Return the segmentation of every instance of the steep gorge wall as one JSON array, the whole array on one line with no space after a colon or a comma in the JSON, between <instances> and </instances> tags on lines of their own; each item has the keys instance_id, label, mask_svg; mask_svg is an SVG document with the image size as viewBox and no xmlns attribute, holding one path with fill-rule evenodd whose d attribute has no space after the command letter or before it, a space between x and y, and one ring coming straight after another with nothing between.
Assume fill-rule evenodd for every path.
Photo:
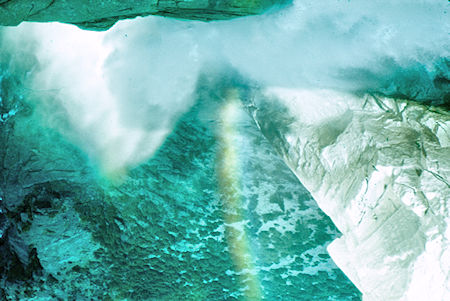
<instances>
[{"instance_id":1,"label":"steep gorge wall","mask_svg":"<svg viewBox=\"0 0 450 301\"><path fill-rule=\"evenodd\" d=\"M309 91L278 89L268 89L263 97L256 97L248 107L259 127L319 204L320 208L330 217L343 235L328 247L331 257L360 290L366 300L446 300L450 298L450 250L450 205L450 116L447 111L421 105L417 103L371 95L360 97L323 90Z\"/></svg>"}]
</instances>

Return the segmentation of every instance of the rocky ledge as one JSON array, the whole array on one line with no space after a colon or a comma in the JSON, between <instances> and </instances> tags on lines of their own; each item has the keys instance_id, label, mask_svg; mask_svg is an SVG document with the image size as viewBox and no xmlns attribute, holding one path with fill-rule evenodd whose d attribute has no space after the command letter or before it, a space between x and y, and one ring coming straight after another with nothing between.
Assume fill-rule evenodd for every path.
<instances>
[{"instance_id":1,"label":"rocky ledge","mask_svg":"<svg viewBox=\"0 0 450 301\"><path fill-rule=\"evenodd\" d=\"M150 15L157 15L183 19L207 21L216 20L224 20L244 16L259 14L271 7L286 1L280 0L164 0L111 0L107 1L101 0L84 1L80 0L0 0L0 25L16 26L24 21L45 22L57 21L64 23L74 24L84 29L95 30L106 30L115 24L118 20Z\"/></svg>"}]
</instances>

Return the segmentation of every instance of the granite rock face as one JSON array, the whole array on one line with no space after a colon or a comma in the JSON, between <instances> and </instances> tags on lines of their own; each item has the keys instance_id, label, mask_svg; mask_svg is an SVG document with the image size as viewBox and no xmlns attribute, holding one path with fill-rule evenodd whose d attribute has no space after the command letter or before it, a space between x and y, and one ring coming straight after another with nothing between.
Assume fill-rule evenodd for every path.
<instances>
[{"instance_id":1,"label":"granite rock face","mask_svg":"<svg viewBox=\"0 0 450 301\"><path fill-rule=\"evenodd\" d=\"M158 15L176 18L206 21L217 20L224 20L244 16L259 14L276 4L286 2L282 0L251 0L247 1L241 0L134 0L122 1L112 0L108 1L100 0L89 1L77 0L2 0L0 4L0 25L7 25L14 26L24 21L45 22L54 21L73 24L85 29L94 30L106 30L119 20L149 15Z\"/></svg>"},{"instance_id":2,"label":"granite rock face","mask_svg":"<svg viewBox=\"0 0 450 301\"><path fill-rule=\"evenodd\" d=\"M256 97L249 105L249 110L265 136L269 139L324 211L343 234L327 248L338 265L361 291L365 300L446 300L450 298L450 247L450 214L449 210L450 190L450 118L448 111L422 105L414 102L371 95L361 97L325 90L312 91L279 89L267 89L264 97Z\"/></svg>"}]
</instances>

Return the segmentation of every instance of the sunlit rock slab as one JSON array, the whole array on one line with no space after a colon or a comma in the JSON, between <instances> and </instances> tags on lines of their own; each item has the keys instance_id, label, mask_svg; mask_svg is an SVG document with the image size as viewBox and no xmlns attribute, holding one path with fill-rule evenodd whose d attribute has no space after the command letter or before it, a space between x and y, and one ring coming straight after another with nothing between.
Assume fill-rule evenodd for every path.
<instances>
[{"instance_id":1,"label":"sunlit rock slab","mask_svg":"<svg viewBox=\"0 0 450 301\"><path fill-rule=\"evenodd\" d=\"M367 95L361 97L327 90L294 90L273 88L266 90L264 97L256 97L249 105L249 109L258 125L318 203L320 208L328 215L343 234L328 247L331 256L363 294L365 300L446 300L450 298L449 260L450 218L449 206L450 194L450 115L447 111L403 100Z\"/></svg>"},{"instance_id":2,"label":"sunlit rock slab","mask_svg":"<svg viewBox=\"0 0 450 301\"><path fill-rule=\"evenodd\" d=\"M253 15L261 13L272 6L287 1L281 0L251 0L247 1L239 0L146 0L110 1L96 0L92 1L74 0L36 0L32 1L24 0L2 0L0 4L0 25L17 25L24 21L33 21L44 22L55 21L74 24L85 29L98 30L106 30L119 20L149 15L158 15L183 19L200 20L204 21L229 19L242 16Z\"/></svg>"}]
</instances>

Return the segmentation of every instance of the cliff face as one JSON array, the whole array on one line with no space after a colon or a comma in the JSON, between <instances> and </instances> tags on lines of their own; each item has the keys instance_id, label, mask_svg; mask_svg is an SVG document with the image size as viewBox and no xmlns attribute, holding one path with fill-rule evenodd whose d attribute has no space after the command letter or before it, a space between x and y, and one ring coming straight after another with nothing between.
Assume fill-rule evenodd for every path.
<instances>
[{"instance_id":1,"label":"cliff face","mask_svg":"<svg viewBox=\"0 0 450 301\"><path fill-rule=\"evenodd\" d=\"M0 5L0 25L6 25L15 26L24 21L46 22L55 21L73 24L85 29L94 30L106 30L119 20L149 15L157 15L183 19L199 20L203 21L222 20L261 13L275 4L285 2L281 0L251 0L247 1L237 0L131 0L123 1L113 0L109 1L99 0L88 1L78 0L1 0Z\"/></svg>"},{"instance_id":2,"label":"cliff face","mask_svg":"<svg viewBox=\"0 0 450 301\"><path fill-rule=\"evenodd\" d=\"M361 98L329 91L308 91L277 89L269 89L264 97L248 106L261 130L277 149L326 214L330 217L343 235L329 246L328 250L337 264L361 291L366 300L446 300L450 298L449 232L450 166L450 117L448 112L425 107L416 103L368 95ZM282 103L275 106L268 99L280 99Z\"/></svg>"}]
</instances>

